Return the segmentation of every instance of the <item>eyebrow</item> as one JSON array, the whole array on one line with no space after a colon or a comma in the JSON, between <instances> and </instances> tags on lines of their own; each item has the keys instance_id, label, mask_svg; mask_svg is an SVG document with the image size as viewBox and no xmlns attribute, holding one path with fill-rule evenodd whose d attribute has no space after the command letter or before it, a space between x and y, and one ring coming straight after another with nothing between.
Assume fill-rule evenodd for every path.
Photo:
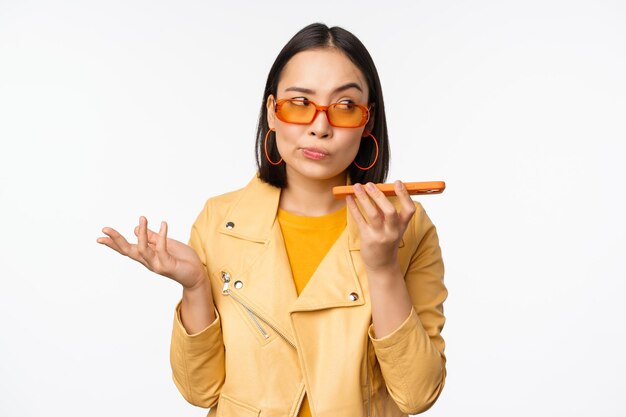
<instances>
[{"instance_id":1,"label":"eyebrow","mask_svg":"<svg viewBox=\"0 0 626 417\"><path fill-rule=\"evenodd\" d=\"M356 83L354 82L350 82L335 89L332 93L335 93L343 91L351 88L355 88L362 92L363 92L362 88ZM295 91L304 93L309 94L313 94L316 92L313 90L301 87L297 87L293 86L295 87L290 87L285 89L284 92L291 91Z\"/></svg>"}]
</instances>

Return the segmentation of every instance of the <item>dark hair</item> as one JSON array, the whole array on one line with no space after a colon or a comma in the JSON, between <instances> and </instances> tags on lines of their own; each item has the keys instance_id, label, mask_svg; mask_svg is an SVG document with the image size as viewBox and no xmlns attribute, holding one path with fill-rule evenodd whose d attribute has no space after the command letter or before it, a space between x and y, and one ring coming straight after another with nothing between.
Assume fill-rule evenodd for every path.
<instances>
[{"instance_id":1,"label":"dark hair","mask_svg":"<svg viewBox=\"0 0 626 417\"><path fill-rule=\"evenodd\" d=\"M348 31L338 26L329 28L323 23L314 23L305 27L295 34L279 53L269 72L264 92L257 128L255 152L259 177L266 182L280 188L285 187L287 183L285 164L273 165L267 161L264 148L265 136L269 129L266 103L270 94L277 98L277 87L283 68L294 55L305 50L324 48L336 48L342 52L359 68L366 78L369 92L368 103L373 104L371 117L374 123L372 133L377 138L379 149L379 156L374 166L365 172L352 164L347 168L351 183L384 182L388 172L390 154L382 89L375 65L368 51L358 38ZM361 140L361 145L355 159L360 166L365 167L370 165L375 155L375 144L369 136ZM275 133L270 133L268 140L268 152L273 162L280 159L275 140Z\"/></svg>"}]
</instances>

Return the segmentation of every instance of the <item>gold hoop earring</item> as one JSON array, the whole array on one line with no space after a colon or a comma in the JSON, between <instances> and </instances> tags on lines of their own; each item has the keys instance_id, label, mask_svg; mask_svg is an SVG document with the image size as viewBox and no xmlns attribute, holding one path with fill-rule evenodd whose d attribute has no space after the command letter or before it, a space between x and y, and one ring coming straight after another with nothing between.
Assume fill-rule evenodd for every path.
<instances>
[{"instance_id":1,"label":"gold hoop earring","mask_svg":"<svg viewBox=\"0 0 626 417\"><path fill-rule=\"evenodd\" d=\"M279 165L283 160L281 156L281 158L278 162L274 162L270 159L269 154L267 148L267 142L270 132L275 131L275 130L270 128L265 136L264 145L264 149L266 158L269 163L273 165Z\"/></svg>"},{"instance_id":2,"label":"gold hoop earring","mask_svg":"<svg viewBox=\"0 0 626 417\"><path fill-rule=\"evenodd\" d=\"M364 168L360 166L354 160L353 162L359 169L364 170L369 170L377 162L379 154L379 150L378 143L375 137L367 130L363 132L368 136L369 136L374 140L375 146L376 151L374 160L368 167Z\"/></svg>"}]
</instances>

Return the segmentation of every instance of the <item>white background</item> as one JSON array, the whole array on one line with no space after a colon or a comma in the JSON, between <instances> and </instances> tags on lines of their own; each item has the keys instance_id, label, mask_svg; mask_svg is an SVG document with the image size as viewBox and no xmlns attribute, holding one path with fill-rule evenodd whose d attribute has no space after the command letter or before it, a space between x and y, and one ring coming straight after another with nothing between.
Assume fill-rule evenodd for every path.
<instances>
[{"instance_id":1,"label":"white background","mask_svg":"<svg viewBox=\"0 0 626 417\"><path fill-rule=\"evenodd\" d=\"M267 74L279 50L300 28L317 21L349 29L364 42L377 64L384 90L393 155L389 180L446 180L445 194L420 198L438 228L444 257L449 297L445 304L448 379L443 393L428 416L626 416L626 332L625 319L626 192L626 4L622 1L484 1L340 2L77 1L0 1L0 416L131 416L204 416L207 411L187 404L170 380L169 343L174 307L182 293L179 285L94 242L103 226L113 226L129 237L141 214L153 225L167 219L172 237L186 242L192 222L208 197L244 186L254 173L253 150L255 128Z\"/></svg>"}]
</instances>

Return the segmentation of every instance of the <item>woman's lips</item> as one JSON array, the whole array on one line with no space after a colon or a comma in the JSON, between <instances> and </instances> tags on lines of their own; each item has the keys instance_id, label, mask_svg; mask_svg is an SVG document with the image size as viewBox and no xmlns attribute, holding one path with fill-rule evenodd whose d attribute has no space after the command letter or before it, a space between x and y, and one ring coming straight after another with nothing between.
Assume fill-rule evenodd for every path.
<instances>
[{"instance_id":1,"label":"woman's lips","mask_svg":"<svg viewBox=\"0 0 626 417\"><path fill-rule=\"evenodd\" d=\"M319 160L329 155L326 152L320 149L314 148L303 148L302 150L305 157L316 160Z\"/></svg>"}]
</instances>

